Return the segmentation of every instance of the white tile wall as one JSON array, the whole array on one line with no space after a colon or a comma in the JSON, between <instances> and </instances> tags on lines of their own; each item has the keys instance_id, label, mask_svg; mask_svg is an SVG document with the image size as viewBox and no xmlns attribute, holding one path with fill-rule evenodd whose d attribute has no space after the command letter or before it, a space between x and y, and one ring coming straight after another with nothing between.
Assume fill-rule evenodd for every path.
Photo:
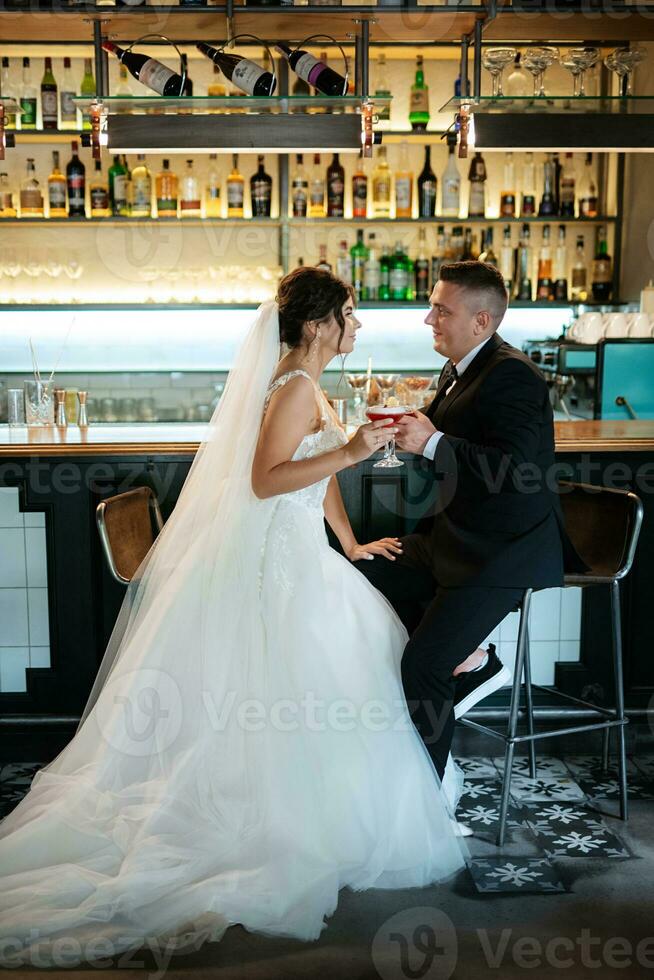
<instances>
[{"instance_id":1,"label":"white tile wall","mask_svg":"<svg viewBox=\"0 0 654 980\"><path fill-rule=\"evenodd\" d=\"M26 692L26 668L30 666L47 667L50 663L45 517L43 513L21 513L19 506L19 494L16 488L0 486L0 692Z\"/></svg>"}]
</instances>

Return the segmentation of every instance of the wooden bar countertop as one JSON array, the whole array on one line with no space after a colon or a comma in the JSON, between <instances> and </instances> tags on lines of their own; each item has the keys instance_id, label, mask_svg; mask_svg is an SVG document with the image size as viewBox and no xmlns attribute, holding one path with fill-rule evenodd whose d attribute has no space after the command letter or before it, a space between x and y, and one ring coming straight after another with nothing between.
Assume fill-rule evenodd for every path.
<instances>
[{"instance_id":1,"label":"wooden bar countertop","mask_svg":"<svg viewBox=\"0 0 654 980\"><path fill-rule=\"evenodd\" d=\"M206 423L94 423L82 429L75 425L63 428L55 426L32 427L0 425L0 457L32 456L84 456L162 454L195 455L207 427ZM654 420L614 421L579 420L555 422L556 449L558 453L601 452L645 452L654 450Z\"/></svg>"}]
</instances>

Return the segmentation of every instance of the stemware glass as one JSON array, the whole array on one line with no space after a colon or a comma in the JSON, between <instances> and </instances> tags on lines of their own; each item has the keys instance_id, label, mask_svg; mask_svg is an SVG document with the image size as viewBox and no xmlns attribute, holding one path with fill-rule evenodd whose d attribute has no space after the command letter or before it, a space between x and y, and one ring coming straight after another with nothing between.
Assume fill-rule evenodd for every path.
<instances>
[{"instance_id":1,"label":"stemware glass","mask_svg":"<svg viewBox=\"0 0 654 980\"><path fill-rule=\"evenodd\" d=\"M645 49L638 45L629 48L617 49L610 54L603 60L606 67L618 76L621 90L624 77L627 79L625 91L620 94L629 96L633 94L632 88L633 80L633 72L637 65L645 60L646 54Z\"/></svg>"},{"instance_id":2,"label":"stemware glass","mask_svg":"<svg viewBox=\"0 0 654 980\"><path fill-rule=\"evenodd\" d=\"M363 415L362 410L364 402L364 393L368 380L368 374L350 374L346 375L347 382L354 391L354 420L359 423L363 421Z\"/></svg>"},{"instance_id":3,"label":"stemware glass","mask_svg":"<svg viewBox=\"0 0 654 980\"><path fill-rule=\"evenodd\" d=\"M582 96L586 95L584 81L586 71L595 65L600 58L601 54L600 50L595 47L579 47L569 49L564 58L561 59L561 65L573 75L573 96Z\"/></svg>"},{"instance_id":4,"label":"stemware glass","mask_svg":"<svg viewBox=\"0 0 654 980\"><path fill-rule=\"evenodd\" d=\"M559 60L559 52L557 47L545 46L547 47L536 47L527 50L522 59L523 66L531 73L534 79L534 97L546 97L546 92L544 86L544 78L545 72L549 66Z\"/></svg>"},{"instance_id":5,"label":"stemware glass","mask_svg":"<svg viewBox=\"0 0 654 980\"><path fill-rule=\"evenodd\" d=\"M515 58L516 52L515 48L503 47L485 49L482 60L483 67L490 73L492 80L492 97L503 97L502 80L502 75L506 66L513 63Z\"/></svg>"},{"instance_id":6,"label":"stemware glass","mask_svg":"<svg viewBox=\"0 0 654 980\"><path fill-rule=\"evenodd\" d=\"M371 422L388 419L387 425L391 426L404 416L411 413L411 407L398 405L396 406L374 406L367 409L366 414L368 418ZM391 468L405 465L396 455L395 450L395 435L390 435L386 444L384 455L381 460L373 464L373 468Z\"/></svg>"}]
</instances>

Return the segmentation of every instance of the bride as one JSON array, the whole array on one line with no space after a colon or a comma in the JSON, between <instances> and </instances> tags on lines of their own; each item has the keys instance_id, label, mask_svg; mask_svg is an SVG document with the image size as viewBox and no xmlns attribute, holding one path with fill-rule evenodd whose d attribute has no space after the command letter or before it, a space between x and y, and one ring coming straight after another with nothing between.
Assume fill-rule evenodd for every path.
<instances>
[{"instance_id":1,"label":"bride","mask_svg":"<svg viewBox=\"0 0 654 980\"><path fill-rule=\"evenodd\" d=\"M276 302L261 305L171 515L131 582L75 736L51 763L38 771L26 796L0 825L0 963L69 966L147 946L168 954L196 949L238 922L250 931L313 941L336 908L339 889L404 888L442 881L462 868L465 858L452 816L461 787L460 771L449 761L442 785L408 712L401 685L400 660L408 635L394 611L350 561L395 559L397 539L357 544L346 516L335 473L370 456L385 441L377 423L361 426L349 443L317 382L330 359L353 350L358 324L351 289L326 271L301 267L282 279ZM347 558L330 548L323 523L326 516Z\"/></svg>"}]
</instances>

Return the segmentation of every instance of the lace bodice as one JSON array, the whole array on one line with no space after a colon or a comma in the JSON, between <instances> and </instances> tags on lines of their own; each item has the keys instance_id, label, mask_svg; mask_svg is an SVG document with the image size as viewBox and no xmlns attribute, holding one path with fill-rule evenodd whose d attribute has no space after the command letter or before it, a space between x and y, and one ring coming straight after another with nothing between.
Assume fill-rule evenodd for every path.
<instances>
[{"instance_id":1,"label":"lace bodice","mask_svg":"<svg viewBox=\"0 0 654 980\"><path fill-rule=\"evenodd\" d=\"M281 376L271 384L266 395L264 411L267 407L272 394L293 378L299 376L307 378L314 387L320 412L321 427L318 431L305 435L292 456L293 461L309 458L320 455L346 444L347 437L330 405L319 387L307 372L300 369L295 369ZM285 501L301 504L321 511L330 476L310 486L284 495Z\"/></svg>"}]
</instances>

